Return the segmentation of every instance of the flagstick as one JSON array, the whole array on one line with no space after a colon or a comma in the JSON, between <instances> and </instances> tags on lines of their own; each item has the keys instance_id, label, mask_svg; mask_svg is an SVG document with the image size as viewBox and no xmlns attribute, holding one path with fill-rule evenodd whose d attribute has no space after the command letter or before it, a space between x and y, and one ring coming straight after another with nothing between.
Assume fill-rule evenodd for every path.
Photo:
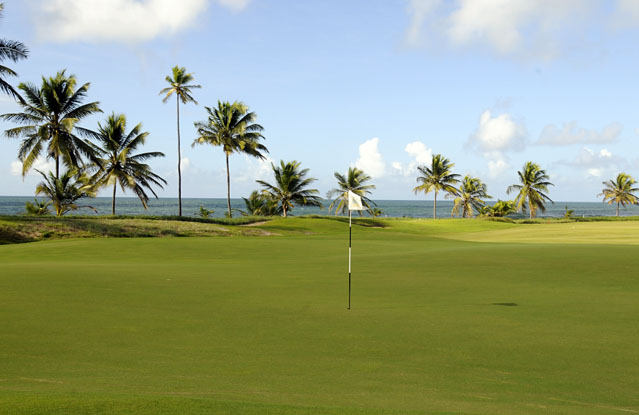
<instances>
[{"instance_id":1,"label":"flagstick","mask_svg":"<svg viewBox=\"0 0 639 415\"><path fill-rule=\"evenodd\" d=\"M352 222L352 212L353 211L349 210L349 258L348 269L349 273L348 286L348 308L350 311L351 307L351 250Z\"/></svg>"}]
</instances>

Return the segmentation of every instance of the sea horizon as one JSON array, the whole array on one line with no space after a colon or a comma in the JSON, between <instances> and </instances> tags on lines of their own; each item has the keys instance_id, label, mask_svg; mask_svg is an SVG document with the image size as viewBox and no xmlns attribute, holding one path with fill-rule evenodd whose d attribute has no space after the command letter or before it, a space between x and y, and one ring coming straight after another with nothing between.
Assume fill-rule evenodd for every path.
<instances>
[{"instance_id":1,"label":"sea horizon","mask_svg":"<svg viewBox=\"0 0 639 415\"><path fill-rule=\"evenodd\" d=\"M163 197L149 200L148 209L145 210L137 197L125 196L116 198L116 215L147 215L170 216L177 215L178 198ZM562 217L566 214L566 209L573 210L573 216L580 217L607 216L614 216L616 212L616 205L611 205L601 202L557 201L552 204L547 204L545 212L538 212L537 217L546 217L551 218ZM433 199L409 200L380 199L375 201L382 212L381 217L399 217L430 218L433 214ZM183 216L192 217L200 217L200 206L213 211L210 217L223 217L227 210L227 198L182 198ZM25 203L34 201L34 196L0 196L0 215L17 215L25 213ZM82 204L91 205L97 212L85 208L69 213L69 215L90 215L105 216L111 214L111 197L104 196L84 200ZM326 209L331 201L323 198L325 207L321 209L314 207L296 206L291 213L295 216L316 214L321 215L334 215ZM442 218L450 218L453 205L453 200L437 200L437 217ZM631 205L620 208L620 216L639 216L639 206ZM241 215L240 211L245 209L243 198L231 198L231 205L234 214ZM508 216L514 218L525 218L527 214L518 213ZM487 200L485 204L492 204L497 200Z\"/></svg>"}]
</instances>

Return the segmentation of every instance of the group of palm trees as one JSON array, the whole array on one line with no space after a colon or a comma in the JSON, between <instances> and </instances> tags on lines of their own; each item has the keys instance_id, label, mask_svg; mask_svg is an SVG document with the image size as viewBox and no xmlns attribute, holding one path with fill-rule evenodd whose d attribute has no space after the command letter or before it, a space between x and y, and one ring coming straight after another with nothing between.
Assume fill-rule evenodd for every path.
<instances>
[{"instance_id":1,"label":"group of palm trees","mask_svg":"<svg viewBox=\"0 0 639 415\"><path fill-rule=\"evenodd\" d=\"M466 174L460 182L460 175L452 172L454 165L450 160L440 154L433 154L430 167L419 165L417 181L419 185L412 190L416 193L426 193L434 192L433 218L437 218L437 196L440 191L444 192L446 197L455 198L451 216L459 215L468 218L477 215L497 217L505 216L516 211L523 212L528 211L531 219L535 217L538 210L545 211L545 202L552 202L548 195L548 187L554 185L549 182L549 177L540 166L532 162L525 163L522 170L518 172L519 183L508 187L507 194L517 192L516 198L512 201L503 201L499 200L492 206L486 206L484 199L491 199L487 192L487 186L479 179Z\"/></svg>"},{"instance_id":2,"label":"group of palm trees","mask_svg":"<svg viewBox=\"0 0 639 415\"><path fill-rule=\"evenodd\" d=\"M48 203L53 205L58 216L84 206L77 204L80 199L95 196L102 187L112 187L112 215L116 212L117 187L134 192L146 210L150 192L157 198L153 186L162 188L167 182L153 171L145 161L165 155L159 151L135 153L147 140L149 133L143 131L141 123L128 130L126 115L113 112L94 130L79 126L82 120L101 111L99 101L86 102L90 83L79 85L76 77L63 70L52 77L42 77L41 84L20 83L16 89L4 78L18 74L1 63L7 60L15 62L28 57L29 51L22 42L0 39L0 90L14 98L22 111L0 115L0 119L18 124L4 132L7 137L22 139L18 152L24 176L42 155L55 162L55 172L46 173L37 170L44 180L36 186L36 195L44 195L50 202L27 206L34 212L47 212ZM440 154L434 154L430 166L418 166L417 186L413 189L415 193L434 193L433 218L437 217L437 198L440 191L455 201L451 216L505 216L516 211L529 213L530 218L534 218L539 210L545 211L545 204L552 201L548 195L548 187L553 185L545 171L533 162L527 162L518 173L519 183L508 187L507 193L517 193L513 201L499 201L488 207L484 200L489 198L486 185L478 178L467 175L463 177L452 172L454 164ZM229 156L240 153L265 160L268 150L264 144L263 127L256 122L257 116L243 102L218 102L216 107L205 106L206 120L194 123L198 136L191 145L207 144L223 148L226 164L227 216L232 217ZM316 179L308 177L308 169L303 169L298 161L282 162L278 165L271 163L275 182L257 181L261 188L245 198L246 214L271 216L276 215L288 216L296 205L322 207L319 191L309 187ZM374 217L381 213L369 196L375 186L369 183L372 178L358 168L352 167L344 175L335 171L338 186L327 193L326 198L333 199L328 208L336 214L346 213L349 190L359 195L366 210ZM192 92L202 86L193 84L194 76L183 67L175 66L165 79L169 86L159 91L166 103L174 94L176 98L177 126L178 216L182 216L182 188L180 118L180 104L197 103ZM604 182L603 196L605 202L617 204L617 216L620 205L639 204L635 179L621 172L615 180ZM4 6L0 2L0 15Z\"/></svg>"}]
</instances>

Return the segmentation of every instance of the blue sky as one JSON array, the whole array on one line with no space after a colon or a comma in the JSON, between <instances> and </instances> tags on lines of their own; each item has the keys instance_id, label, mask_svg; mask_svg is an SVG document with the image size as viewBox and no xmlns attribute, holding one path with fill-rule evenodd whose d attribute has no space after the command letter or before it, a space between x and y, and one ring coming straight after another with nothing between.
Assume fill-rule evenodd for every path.
<instances>
[{"instance_id":1,"label":"blue sky","mask_svg":"<svg viewBox=\"0 0 639 415\"><path fill-rule=\"evenodd\" d=\"M376 199L424 199L412 193L418 164L427 164L432 153L441 153L455 162L455 173L476 175L487 183L490 195L505 199L505 188L516 181L516 172L526 160L533 160L546 169L555 185L550 196L556 201L595 201L604 181L623 171L639 177L639 138L638 57L639 1L566 0L560 3L547 0L374 0L326 1L243 0L6 0L0 31L5 38L24 41L30 49L30 59L11 65L21 75L15 81L35 82L65 68L82 82L91 82L90 99L99 101L105 113L81 124L90 128L112 111L125 113L131 124L141 122L150 135L146 149L165 152L166 158L152 162L153 168L170 182L158 195L172 198L177 195L175 103L163 104L158 94L172 65L185 66L203 87L194 94L201 105L182 107L183 189L184 197L222 197L226 194L223 152L218 148L189 145L195 137L194 121L205 119L204 105L213 106L219 100L241 100L259 115L272 161L296 159L309 168L322 194L334 186L333 172L356 165L374 177ZM30 173L23 181L16 158L18 141L1 138L0 143L0 195L32 195L39 176ZM245 196L256 187L255 179L271 179L269 164L234 154L231 159L232 197ZM17 108L8 97L0 97L0 112L12 112ZM49 162L41 159L39 166L46 169Z\"/></svg>"}]
</instances>

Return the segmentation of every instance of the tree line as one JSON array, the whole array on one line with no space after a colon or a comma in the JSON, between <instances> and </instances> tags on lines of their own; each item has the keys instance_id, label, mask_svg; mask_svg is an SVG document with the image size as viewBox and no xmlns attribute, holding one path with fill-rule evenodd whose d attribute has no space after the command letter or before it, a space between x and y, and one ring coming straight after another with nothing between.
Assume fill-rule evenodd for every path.
<instances>
[{"instance_id":1,"label":"tree line","mask_svg":"<svg viewBox=\"0 0 639 415\"><path fill-rule=\"evenodd\" d=\"M93 130L78 124L87 117L103 112L98 101L87 102L90 83L79 84L77 78L63 70L50 77L43 76L39 85L23 81L15 89L5 78L19 75L3 63L7 60L17 62L28 57L29 49L19 41L0 39L0 90L16 100L21 111L0 115L0 119L18 125L5 131L5 137L21 139L17 157L22 163L22 176L26 175L40 156L54 161L56 171L47 173L37 170L44 180L36 186L35 193L46 197L47 201L27 205L28 212L39 214L48 213L48 206L53 205L57 217L80 208L94 208L79 204L82 199L94 197L101 188L112 188L112 214L116 213L117 188L133 191L146 210L150 194L157 198L154 187L163 188L167 181L151 170L147 160L166 156L158 151L140 152L149 135L139 123L130 128L125 114L113 112ZM437 217L437 197L440 192L455 200L451 214L469 218L477 215L498 217L517 212L527 212L532 219L552 201L548 195L550 183L548 174L537 163L527 162L518 173L519 182L507 188L507 194L516 193L514 200L505 201L499 200L491 206L485 205L485 199L490 199L486 186L479 178L452 173L454 164L440 154L434 154L430 166L419 166L415 193L434 193L433 218ZM229 157L235 152L265 160L268 150L264 143L263 126L257 123L257 115L241 102L218 101L216 106L205 106L207 119L193 123L198 135L191 146L207 144L221 148L225 156L227 195L227 216L232 217L230 168ZM310 187L315 180L298 161L282 161L278 165L271 163L274 182L256 180L262 188L252 192L248 198L243 198L246 209L243 214L270 216L279 215L287 217L296 205L323 207L319 190ZM378 216L382 212L369 197L375 187L366 172L352 166L345 174L334 172L337 187L327 192L326 197L332 200L328 208L336 214L346 213L348 190L358 194L369 215ZM194 76L183 67L175 66L165 80L168 85L159 92L166 104L174 94L176 103L178 195L178 216L182 216L182 194L180 104L198 104L192 93L202 85L193 84ZM604 182L603 197L605 202L617 204L617 217L620 205L639 204L635 178L621 172L616 179ZM211 213L202 207L202 215ZM5 6L0 2L0 15Z\"/></svg>"}]
</instances>

